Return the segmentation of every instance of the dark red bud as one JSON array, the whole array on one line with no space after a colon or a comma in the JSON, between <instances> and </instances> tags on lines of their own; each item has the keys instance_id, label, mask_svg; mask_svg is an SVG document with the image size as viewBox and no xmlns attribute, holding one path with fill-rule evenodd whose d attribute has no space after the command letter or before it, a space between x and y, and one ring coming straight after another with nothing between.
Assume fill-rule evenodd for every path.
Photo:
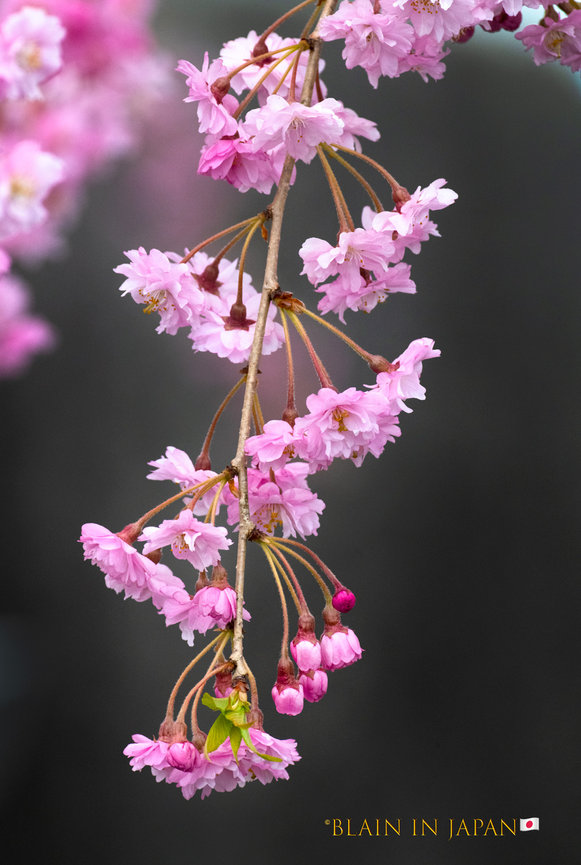
<instances>
[{"instance_id":1,"label":"dark red bud","mask_svg":"<svg viewBox=\"0 0 581 865\"><path fill-rule=\"evenodd\" d=\"M198 470L205 470L203 471L211 470L211 461L209 456L206 452L201 452L195 462L195 469Z\"/></svg>"},{"instance_id":2,"label":"dark red bud","mask_svg":"<svg viewBox=\"0 0 581 865\"><path fill-rule=\"evenodd\" d=\"M230 90L230 79L226 76L218 78L211 84L210 90L219 105Z\"/></svg>"},{"instance_id":3,"label":"dark red bud","mask_svg":"<svg viewBox=\"0 0 581 865\"><path fill-rule=\"evenodd\" d=\"M404 204L409 201L411 197L407 189L401 186L397 186L396 188L392 190L392 197L397 210L399 211Z\"/></svg>"},{"instance_id":4,"label":"dark red bud","mask_svg":"<svg viewBox=\"0 0 581 865\"><path fill-rule=\"evenodd\" d=\"M218 288L223 284L218 281L219 268L217 264L211 263L204 270L200 275L195 274L194 276L198 285L202 290L215 295L219 294Z\"/></svg>"},{"instance_id":5,"label":"dark red bud","mask_svg":"<svg viewBox=\"0 0 581 865\"><path fill-rule=\"evenodd\" d=\"M282 414L282 420L287 422L292 427L294 427L295 421L299 414L295 406L291 408L286 407Z\"/></svg>"},{"instance_id":6,"label":"dark red bud","mask_svg":"<svg viewBox=\"0 0 581 865\"><path fill-rule=\"evenodd\" d=\"M158 549L144 555L155 564L159 564L161 560L162 556L162 549Z\"/></svg>"},{"instance_id":7,"label":"dark red bud","mask_svg":"<svg viewBox=\"0 0 581 865\"><path fill-rule=\"evenodd\" d=\"M159 739L165 742L177 742L186 740L187 728L185 723L176 721L171 718L166 717L162 723L159 730L158 739Z\"/></svg>"},{"instance_id":8,"label":"dark red bud","mask_svg":"<svg viewBox=\"0 0 581 865\"><path fill-rule=\"evenodd\" d=\"M222 588L228 585L228 577L226 569L219 563L212 568L212 574L211 585L216 586Z\"/></svg>"},{"instance_id":9,"label":"dark red bud","mask_svg":"<svg viewBox=\"0 0 581 865\"><path fill-rule=\"evenodd\" d=\"M390 363L385 357L378 355L369 356L368 364L370 368L374 373L378 374L382 372L393 372L399 367L399 363L396 364Z\"/></svg>"},{"instance_id":10,"label":"dark red bud","mask_svg":"<svg viewBox=\"0 0 581 865\"><path fill-rule=\"evenodd\" d=\"M252 52L252 57L255 58L268 53L269 50L267 46L265 38L260 38L256 43ZM271 57L267 57L259 61L257 65L260 67L271 63L273 58Z\"/></svg>"}]
</instances>

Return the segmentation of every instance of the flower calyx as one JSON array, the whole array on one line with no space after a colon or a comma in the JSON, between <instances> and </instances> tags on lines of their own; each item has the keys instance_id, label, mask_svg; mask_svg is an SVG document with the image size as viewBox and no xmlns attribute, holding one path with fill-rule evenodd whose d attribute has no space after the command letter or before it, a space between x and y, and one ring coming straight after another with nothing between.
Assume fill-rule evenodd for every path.
<instances>
[{"instance_id":1,"label":"flower calyx","mask_svg":"<svg viewBox=\"0 0 581 865\"><path fill-rule=\"evenodd\" d=\"M247 318L247 310L245 304L235 302L232 305L228 316L222 316L222 320L224 321L224 328L226 331L237 330L243 330L248 331L251 325L255 324L255 320Z\"/></svg>"}]
</instances>

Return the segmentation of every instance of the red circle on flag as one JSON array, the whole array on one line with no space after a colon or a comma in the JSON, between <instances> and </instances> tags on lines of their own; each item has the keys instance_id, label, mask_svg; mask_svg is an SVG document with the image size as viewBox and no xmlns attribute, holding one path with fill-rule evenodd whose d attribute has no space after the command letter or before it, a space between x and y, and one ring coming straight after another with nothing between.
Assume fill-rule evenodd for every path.
<instances>
[{"instance_id":1,"label":"red circle on flag","mask_svg":"<svg viewBox=\"0 0 581 865\"><path fill-rule=\"evenodd\" d=\"M532 820L528 820L526 823L526 827L528 828L532 828L533 824L533 822Z\"/></svg>"}]
</instances>

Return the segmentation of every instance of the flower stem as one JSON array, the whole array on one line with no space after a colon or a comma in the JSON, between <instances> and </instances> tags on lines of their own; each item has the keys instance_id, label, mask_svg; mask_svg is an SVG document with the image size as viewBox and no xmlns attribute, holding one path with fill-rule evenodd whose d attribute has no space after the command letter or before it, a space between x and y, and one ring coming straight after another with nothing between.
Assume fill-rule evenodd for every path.
<instances>
[{"instance_id":1,"label":"flower stem","mask_svg":"<svg viewBox=\"0 0 581 865\"><path fill-rule=\"evenodd\" d=\"M288 658L289 628L288 610L281 581L279 575L276 561L271 551L264 547L264 551L271 568L273 577L279 593L283 620L283 634L281 644L281 657L284 659ZM297 608L300 615L300 607L298 604L298 599L296 599Z\"/></svg>"},{"instance_id":2,"label":"flower stem","mask_svg":"<svg viewBox=\"0 0 581 865\"><path fill-rule=\"evenodd\" d=\"M299 582L290 564L283 554L280 547L275 542L271 544L272 551L277 557L286 571L295 588L300 607L297 607L299 615L310 612L303 592ZM264 542L268 545L270 542L267 540Z\"/></svg>"},{"instance_id":3,"label":"flower stem","mask_svg":"<svg viewBox=\"0 0 581 865\"><path fill-rule=\"evenodd\" d=\"M331 604L332 597L323 579L306 559L291 548L284 547L286 552L291 555L296 559L312 574L320 588L327 604ZM279 546L283 544L296 544L312 554L314 558L318 558L306 546L288 539L278 538L272 541L274 546ZM319 558L320 566L325 567ZM333 576L338 585L340 582Z\"/></svg>"},{"instance_id":4,"label":"flower stem","mask_svg":"<svg viewBox=\"0 0 581 865\"><path fill-rule=\"evenodd\" d=\"M244 374L237 383L233 387L226 396L220 405L214 416L207 433L198 460L202 457L205 457L209 459L209 454L211 442L214 433L219 419L227 405L245 381L246 377Z\"/></svg>"},{"instance_id":5,"label":"flower stem","mask_svg":"<svg viewBox=\"0 0 581 865\"><path fill-rule=\"evenodd\" d=\"M187 263L195 254L206 246L218 239L234 231L237 231L242 228L249 225L264 214L261 213L233 225L215 234L198 244L193 248L181 259L180 263Z\"/></svg>"},{"instance_id":6,"label":"flower stem","mask_svg":"<svg viewBox=\"0 0 581 865\"><path fill-rule=\"evenodd\" d=\"M329 156L341 164L345 169L351 173L367 193L371 200L376 211L376 212L380 212L384 209L379 199L370 184L365 179L351 164L336 153L332 148L325 144L320 145Z\"/></svg>"},{"instance_id":7,"label":"flower stem","mask_svg":"<svg viewBox=\"0 0 581 865\"><path fill-rule=\"evenodd\" d=\"M376 357L365 350L356 343L338 328L322 317L311 311L306 306L301 309L301 314L305 314L320 324L328 329L341 339L360 357L368 363Z\"/></svg>"},{"instance_id":8,"label":"flower stem","mask_svg":"<svg viewBox=\"0 0 581 865\"><path fill-rule=\"evenodd\" d=\"M293 539L285 538L277 538L277 543L290 545L299 547L310 555L329 580L335 589L341 589L342 585L335 575L313 550L312 550L304 544ZM298 554L294 553L290 550L287 551L291 554L298 558ZM304 564L306 562L301 556L301 560ZM307 562L304 566L308 566Z\"/></svg>"},{"instance_id":9,"label":"flower stem","mask_svg":"<svg viewBox=\"0 0 581 865\"><path fill-rule=\"evenodd\" d=\"M296 313L292 312L288 312L289 317L301 337L313 364L316 373L323 388L330 388L336 390L328 373L312 344L305 330Z\"/></svg>"},{"instance_id":10,"label":"flower stem","mask_svg":"<svg viewBox=\"0 0 581 865\"><path fill-rule=\"evenodd\" d=\"M307 6L312 4L315 0L305 0L289 10L272 23L258 38L257 45L266 40L270 34L274 32L278 27L292 16ZM316 0L317 4L319 6L322 0Z\"/></svg>"},{"instance_id":11,"label":"flower stem","mask_svg":"<svg viewBox=\"0 0 581 865\"><path fill-rule=\"evenodd\" d=\"M333 144L333 148L347 153L365 162L370 165L386 179L390 186L394 195L404 189L395 179L380 163L368 156L353 149L341 145ZM408 198L409 198L409 194L406 193Z\"/></svg>"},{"instance_id":12,"label":"flower stem","mask_svg":"<svg viewBox=\"0 0 581 865\"><path fill-rule=\"evenodd\" d=\"M339 223L339 232L349 232L354 230L354 223L348 208L346 201L339 184L320 145L318 145L317 151L329 185L335 206Z\"/></svg>"},{"instance_id":13,"label":"flower stem","mask_svg":"<svg viewBox=\"0 0 581 865\"><path fill-rule=\"evenodd\" d=\"M271 75L275 68L286 60L289 56L298 51L306 50L301 43L286 49L286 52L274 64L270 65L267 70L239 104L232 116L237 120L252 100L266 79Z\"/></svg>"},{"instance_id":14,"label":"flower stem","mask_svg":"<svg viewBox=\"0 0 581 865\"><path fill-rule=\"evenodd\" d=\"M188 674L203 656L223 638L223 633L221 632L199 653L194 658L185 668L177 680L172 690L167 704L166 715L167 719L173 720L175 701L178 691ZM227 642L225 640L219 650L221 651Z\"/></svg>"},{"instance_id":15,"label":"flower stem","mask_svg":"<svg viewBox=\"0 0 581 865\"><path fill-rule=\"evenodd\" d=\"M231 659L235 665L235 676L242 677L247 673L243 652L243 624L246 547L249 536L254 529L249 510L245 449L245 442L249 435L254 395L257 385L258 371L271 297L279 287L277 273L284 212L295 160L288 154L285 160L276 194L271 206L272 220L260 305L257 317L253 342L249 360L245 392L240 424L237 451L231 465L238 470L240 505L240 517L235 589L237 594L237 603ZM317 72L320 52L320 39L316 29L312 34L310 55L307 65L301 99L302 104L310 105ZM334 10L337 0L326 0L319 20L331 14Z\"/></svg>"},{"instance_id":16,"label":"flower stem","mask_svg":"<svg viewBox=\"0 0 581 865\"><path fill-rule=\"evenodd\" d=\"M287 403L286 408L283 413L283 419L290 421L292 419L293 424L298 413L296 408L294 366L293 362L292 349L290 341L290 336L287 318L287 313L280 307L281 320L285 335L285 347L287 358L287 377L288 381L287 394Z\"/></svg>"}]
</instances>

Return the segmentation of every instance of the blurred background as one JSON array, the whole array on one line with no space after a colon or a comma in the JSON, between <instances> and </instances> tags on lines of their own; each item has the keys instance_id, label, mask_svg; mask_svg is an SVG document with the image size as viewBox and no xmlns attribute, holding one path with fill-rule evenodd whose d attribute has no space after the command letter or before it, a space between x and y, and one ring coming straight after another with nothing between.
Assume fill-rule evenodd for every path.
<instances>
[{"instance_id":1,"label":"blurred background","mask_svg":"<svg viewBox=\"0 0 581 865\"><path fill-rule=\"evenodd\" d=\"M241 865L274 860L283 865L320 856L404 865L576 862L579 789L579 459L579 239L581 87L568 69L536 66L510 34L480 34L452 50L443 82L427 84L409 75L371 89L362 70L345 71L337 42L325 50L328 93L379 123L382 139L364 148L411 190L442 176L459 195L456 205L434 216L441 232L412 260L417 296L396 295L370 315L346 314L351 335L371 350L395 358L415 337L433 337L443 356L424 365L428 399L402 418L402 436L378 461L334 466L311 483L327 504L315 550L357 594L358 604L345 619L366 650L360 663L331 675L328 695L297 718L276 715L268 694L275 678L281 613L263 561L255 554L250 562L248 654L261 688L266 730L281 738L296 737L302 760L290 770L291 780L185 802L176 789L131 771L122 752L134 732L155 735L172 685L192 653L149 605L126 602L105 587L100 572L83 561L78 539L82 522L98 522L117 532L172 489L146 481L147 464L173 445L196 455L211 416L238 369L211 356L192 353L188 339L154 334L155 323L118 290L123 250L140 246L179 250L260 208L268 199L195 176L199 148L194 107L183 103L183 78L176 74L176 95L160 106L141 153L91 189L82 218L70 238L70 254L32 274L37 309L59 329L58 349L36 359L25 376L0 384L3 493L3 613L0 621L2 845L17 863L177 863L229 857ZM155 26L173 67L182 56L199 66L204 49L216 57L222 42L265 27L288 3L161 2ZM296 252L306 236L335 237L336 226L319 167L301 168L285 219L280 285L307 299L310 292ZM448 819L540 817L540 832L448 840ZM311 331L339 388L372 381L367 368L318 331ZM402 819L401 837L333 837L327 819L351 820ZM262 395L271 417L282 409L283 356L263 365ZM230 459L237 422L233 409L213 450L217 465ZM440 821L440 836L410 837L412 817ZM251 262L255 285L260 286L263 257L258 247ZM305 390L315 386L304 363Z\"/></svg>"}]
</instances>

